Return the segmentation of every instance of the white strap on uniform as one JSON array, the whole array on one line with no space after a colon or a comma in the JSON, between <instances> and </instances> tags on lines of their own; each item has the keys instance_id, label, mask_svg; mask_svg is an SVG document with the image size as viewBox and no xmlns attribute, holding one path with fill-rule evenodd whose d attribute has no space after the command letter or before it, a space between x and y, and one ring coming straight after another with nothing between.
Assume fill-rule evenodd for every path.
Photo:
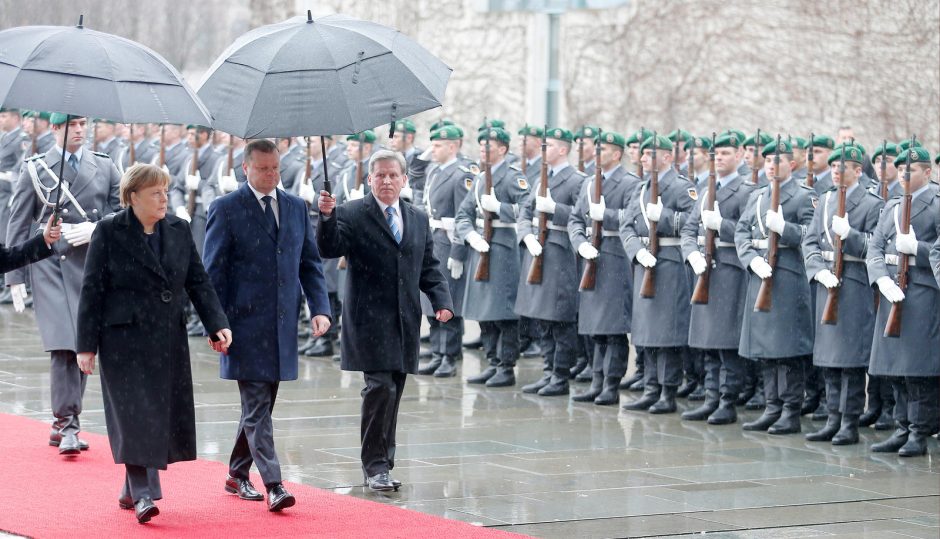
<instances>
[{"instance_id":1,"label":"white strap on uniform","mask_svg":"<svg viewBox=\"0 0 940 539\"><path fill-rule=\"evenodd\" d=\"M756 203L756 212L757 222L761 235L765 238L769 237L764 227L761 216L761 204L763 193L760 193L757 198Z\"/></svg>"},{"instance_id":2,"label":"white strap on uniform","mask_svg":"<svg viewBox=\"0 0 940 539\"><path fill-rule=\"evenodd\" d=\"M556 225L552 223L546 218L547 229L551 230L562 231L567 232L567 227L563 226ZM534 227L538 228L540 224L538 219L540 218L536 217L532 219L532 223Z\"/></svg>"},{"instance_id":3,"label":"white strap on uniform","mask_svg":"<svg viewBox=\"0 0 940 539\"><path fill-rule=\"evenodd\" d=\"M736 243L732 242L728 242L724 241L716 240L715 245L717 247L727 247L734 248ZM697 242L699 246L705 246L705 236L697 236Z\"/></svg>"},{"instance_id":4,"label":"white strap on uniform","mask_svg":"<svg viewBox=\"0 0 940 539\"><path fill-rule=\"evenodd\" d=\"M848 262L859 262L864 263L867 261L865 259L846 254L843 253L843 261ZM827 261L832 262L834 261L835 254L834 251L821 251L822 258Z\"/></svg>"},{"instance_id":5,"label":"white strap on uniform","mask_svg":"<svg viewBox=\"0 0 940 539\"><path fill-rule=\"evenodd\" d=\"M828 191L825 198L823 211L824 231L827 239L830 245L835 245L831 236L829 228L828 209L829 203L831 196L832 192Z\"/></svg>"},{"instance_id":6,"label":"white strap on uniform","mask_svg":"<svg viewBox=\"0 0 940 539\"><path fill-rule=\"evenodd\" d=\"M894 254L884 254L885 264L896 266L900 265L900 260L902 255ZM908 262L909 266L915 266L916 258L912 256L908 256Z\"/></svg>"},{"instance_id":7,"label":"white strap on uniform","mask_svg":"<svg viewBox=\"0 0 940 539\"><path fill-rule=\"evenodd\" d=\"M495 218L491 220L491 226L494 228L516 228L516 223L506 223ZM476 226L482 228L484 225L484 219L476 219Z\"/></svg>"},{"instance_id":8,"label":"white strap on uniform","mask_svg":"<svg viewBox=\"0 0 940 539\"><path fill-rule=\"evenodd\" d=\"M43 159L30 160L27 167L34 185L36 191L44 205L52 208L55 204L48 200L48 197L51 193L59 184L60 180L48 166ZM83 219L89 220L87 214L82 207L74 197L70 191L68 182L63 182L61 192L75 207ZM55 182L54 187L48 189L39 181L38 172L34 165L34 161L38 161L46 172Z\"/></svg>"},{"instance_id":9,"label":"white strap on uniform","mask_svg":"<svg viewBox=\"0 0 940 539\"><path fill-rule=\"evenodd\" d=\"M658 243L659 247L675 247L681 245L681 239L672 237L662 237L658 239ZM639 237L644 245L649 245L650 241L649 237Z\"/></svg>"},{"instance_id":10,"label":"white strap on uniform","mask_svg":"<svg viewBox=\"0 0 940 539\"><path fill-rule=\"evenodd\" d=\"M650 229L650 222L647 215L646 206L644 202L646 189L646 183L641 185L641 189L639 197L639 203L641 211L643 218L648 230Z\"/></svg>"}]
</instances>

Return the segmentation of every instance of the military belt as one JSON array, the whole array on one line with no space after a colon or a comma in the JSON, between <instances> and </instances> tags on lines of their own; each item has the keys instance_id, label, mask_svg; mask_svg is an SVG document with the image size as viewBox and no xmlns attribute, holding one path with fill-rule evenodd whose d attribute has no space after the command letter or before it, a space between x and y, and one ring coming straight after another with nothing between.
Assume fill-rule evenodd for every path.
<instances>
[{"instance_id":1,"label":"military belt","mask_svg":"<svg viewBox=\"0 0 940 539\"><path fill-rule=\"evenodd\" d=\"M601 235L603 236L601 237L619 237L619 233L620 232L616 231L603 230Z\"/></svg>"},{"instance_id":2,"label":"military belt","mask_svg":"<svg viewBox=\"0 0 940 539\"><path fill-rule=\"evenodd\" d=\"M729 242L717 240L716 239L715 244L716 247L727 248L735 248L735 242ZM705 246L705 236L697 236L697 242L699 246Z\"/></svg>"},{"instance_id":3,"label":"military belt","mask_svg":"<svg viewBox=\"0 0 940 539\"><path fill-rule=\"evenodd\" d=\"M756 249L763 249L765 250L769 248L769 241L766 239L752 239L751 242L752 246ZM795 247L788 246L782 245L778 243L778 249L794 249Z\"/></svg>"},{"instance_id":4,"label":"military belt","mask_svg":"<svg viewBox=\"0 0 940 539\"><path fill-rule=\"evenodd\" d=\"M441 220L433 219L429 219L429 225L432 230L443 229L449 231L455 230L455 224L453 218L446 218Z\"/></svg>"},{"instance_id":5,"label":"military belt","mask_svg":"<svg viewBox=\"0 0 940 539\"><path fill-rule=\"evenodd\" d=\"M550 222L546 223L548 230L554 230L567 232L567 227L563 226L556 225ZM534 225L537 229L540 225L539 218L533 218L532 221L533 227Z\"/></svg>"},{"instance_id":6,"label":"military belt","mask_svg":"<svg viewBox=\"0 0 940 539\"><path fill-rule=\"evenodd\" d=\"M888 265L896 266L900 265L900 259L901 255L893 254L885 254L884 257L885 263ZM908 262L909 266L915 266L915 256L908 256Z\"/></svg>"},{"instance_id":7,"label":"military belt","mask_svg":"<svg viewBox=\"0 0 940 539\"><path fill-rule=\"evenodd\" d=\"M843 261L848 262L859 262L864 263L867 261L865 259L846 254L843 253ZM832 262L834 259L835 254L834 251L821 251L821 254L824 260Z\"/></svg>"},{"instance_id":8,"label":"military belt","mask_svg":"<svg viewBox=\"0 0 940 539\"><path fill-rule=\"evenodd\" d=\"M676 247L681 246L681 239L672 237L662 237L658 239L658 245L661 247ZM640 237L641 241L646 245L649 245L649 237Z\"/></svg>"},{"instance_id":9,"label":"military belt","mask_svg":"<svg viewBox=\"0 0 940 539\"><path fill-rule=\"evenodd\" d=\"M515 223L506 223L501 221L497 219L490 220L493 228L514 228L516 227ZM484 219L476 219L476 226L481 228L484 227Z\"/></svg>"}]
</instances>

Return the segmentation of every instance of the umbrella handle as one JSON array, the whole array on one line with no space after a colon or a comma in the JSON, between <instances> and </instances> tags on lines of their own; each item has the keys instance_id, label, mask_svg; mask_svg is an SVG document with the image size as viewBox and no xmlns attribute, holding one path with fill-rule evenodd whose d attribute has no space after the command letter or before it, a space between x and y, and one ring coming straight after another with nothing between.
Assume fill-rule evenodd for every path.
<instances>
[{"instance_id":1,"label":"umbrella handle","mask_svg":"<svg viewBox=\"0 0 940 539\"><path fill-rule=\"evenodd\" d=\"M331 193L331 187L328 173L328 169L327 154L325 144L325 137L321 135L321 158L323 162L324 180L324 190Z\"/></svg>"}]
</instances>

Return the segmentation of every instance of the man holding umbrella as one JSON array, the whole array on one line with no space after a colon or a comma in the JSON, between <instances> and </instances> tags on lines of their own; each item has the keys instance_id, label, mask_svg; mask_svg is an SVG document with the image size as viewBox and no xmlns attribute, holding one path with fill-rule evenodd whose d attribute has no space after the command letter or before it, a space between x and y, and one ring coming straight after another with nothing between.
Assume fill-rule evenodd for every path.
<instances>
[{"instance_id":1,"label":"man holding umbrella","mask_svg":"<svg viewBox=\"0 0 940 539\"><path fill-rule=\"evenodd\" d=\"M88 446L78 438L82 398L86 381L76 362L76 328L78 303L82 282L87 245L98 221L119 208L119 171L108 156L82 147L87 122L85 118L54 112L50 118L57 145L45 153L28 159L15 186L10 220L5 243L9 245L22 243L35 235L38 229L37 224L45 221L51 210L48 204L52 187L58 183L59 164L64 159L60 214L64 240L56 242L52 247L54 255L31 266L31 274L37 323L44 347L51 355L51 387L52 411L55 418L49 440L49 445L58 446L60 455L75 455ZM11 287L16 310L21 313L26 292L25 270L19 269L6 274L6 284ZM68 122L68 140L64 140L66 122Z\"/></svg>"}]
</instances>

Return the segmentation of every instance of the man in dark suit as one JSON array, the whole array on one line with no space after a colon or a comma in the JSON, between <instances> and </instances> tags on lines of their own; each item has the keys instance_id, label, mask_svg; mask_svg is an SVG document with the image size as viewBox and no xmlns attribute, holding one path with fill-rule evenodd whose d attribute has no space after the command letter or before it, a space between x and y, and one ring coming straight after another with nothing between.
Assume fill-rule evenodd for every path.
<instances>
[{"instance_id":1,"label":"man in dark suit","mask_svg":"<svg viewBox=\"0 0 940 539\"><path fill-rule=\"evenodd\" d=\"M205 253L206 267L238 342L221 356L221 378L237 380L243 409L230 463L226 490L248 500L263 500L250 482L248 474L252 461L256 463L267 490L269 511L277 511L294 505L294 498L284 489L273 440L272 412L280 381L296 379L298 375L297 344L298 306L302 289L312 316L312 332L319 337L330 327L331 317L321 262L305 203L299 198L277 188L279 180L279 158L277 148L268 139L251 141L245 148L243 166L249 180L234 192L216 199L209 208Z\"/></svg>"},{"instance_id":2,"label":"man in dark suit","mask_svg":"<svg viewBox=\"0 0 940 539\"><path fill-rule=\"evenodd\" d=\"M345 256L348 264L345 294L346 305L341 342L342 370L363 372L366 387L362 390L361 457L366 486L378 491L397 490L400 484L388 475L394 464L397 415L407 375L417 373L421 309L419 293L424 292L430 301L438 321L446 324L453 316L453 306L447 282L433 253L434 244L427 216L398 197L407 180L405 159L399 153L381 150L371 156L368 176L371 193L337 207L334 199L327 191L321 191L318 204L320 212L317 241L324 256L334 258Z\"/></svg>"}]
</instances>

